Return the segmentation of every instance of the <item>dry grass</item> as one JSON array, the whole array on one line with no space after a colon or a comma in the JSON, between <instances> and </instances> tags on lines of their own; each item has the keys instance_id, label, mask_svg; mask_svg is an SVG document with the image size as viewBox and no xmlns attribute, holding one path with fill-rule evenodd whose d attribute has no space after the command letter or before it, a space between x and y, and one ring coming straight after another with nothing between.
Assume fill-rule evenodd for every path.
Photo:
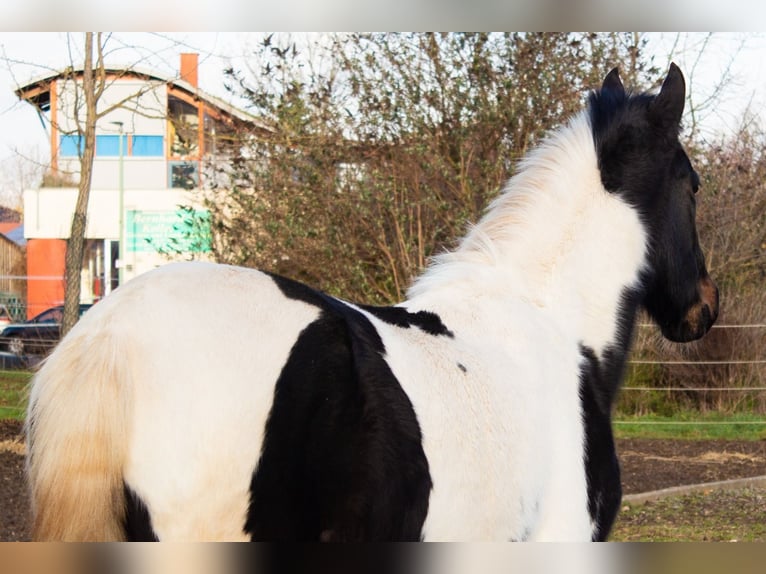
<instances>
[{"instance_id":1,"label":"dry grass","mask_svg":"<svg viewBox=\"0 0 766 574\"><path fill-rule=\"evenodd\" d=\"M711 490L634 505L624 504L609 540L615 541L671 541L708 542L719 541L766 542L766 489L742 489L738 490Z\"/></svg>"}]
</instances>

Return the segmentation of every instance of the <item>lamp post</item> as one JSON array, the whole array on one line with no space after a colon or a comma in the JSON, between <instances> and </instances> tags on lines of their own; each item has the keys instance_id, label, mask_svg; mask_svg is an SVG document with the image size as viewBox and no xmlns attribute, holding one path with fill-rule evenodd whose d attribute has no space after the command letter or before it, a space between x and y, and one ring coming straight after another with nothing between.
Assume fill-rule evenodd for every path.
<instances>
[{"instance_id":1,"label":"lamp post","mask_svg":"<svg viewBox=\"0 0 766 574\"><path fill-rule=\"evenodd\" d=\"M118 271L118 286L124 284L125 248L124 201L124 183L123 160L124 153L123 146L123 122L119 121L113 121L112 123L118 127L119 135L119 186L118 190L119 206L119 232L118 255L117 267Z\"/></svg>"}]
</instances>

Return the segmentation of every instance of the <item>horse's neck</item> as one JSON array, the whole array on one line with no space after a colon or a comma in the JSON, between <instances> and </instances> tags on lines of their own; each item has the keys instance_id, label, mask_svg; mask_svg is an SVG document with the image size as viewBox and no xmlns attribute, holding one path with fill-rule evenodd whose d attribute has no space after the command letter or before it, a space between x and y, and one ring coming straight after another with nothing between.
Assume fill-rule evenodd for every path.
<instances>
[{"instance_id":1,"label":"horse's neck","mask_svg":"<svg viewBox=\"0 0 766 574\"><path fill-rule=\"evenodd\" d=\"M646 239L644 229L635 210L603 188L587 116L581 116L546 142L525 161L518 173L456 250L436 258L436 263L414 285L410 294L417 299L440 299L440 288L463 293L480 304L483 299L489 306L503 298L522 299L556 319L571 337L600 355L606 348L621 344L624 337L620 327L635 313L635 303L625 298L626 291L637 285L646 253Z\"/></svg>"}]
</instances>

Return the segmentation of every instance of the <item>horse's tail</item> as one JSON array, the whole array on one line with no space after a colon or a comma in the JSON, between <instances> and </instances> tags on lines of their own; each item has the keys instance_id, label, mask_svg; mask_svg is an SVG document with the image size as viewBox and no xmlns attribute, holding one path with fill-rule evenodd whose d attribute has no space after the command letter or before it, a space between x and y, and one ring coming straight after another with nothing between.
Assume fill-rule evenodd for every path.
<instances>
[{"instance_id":1,"label":"horse's tail","mask_svg":"<svg viewBox=\"0 0 766 574\"><path fill-rule=\"evenodd\" d=\"M34 540L104 541L124 539L125 493L123 469L127 451L129 413L132 408L127 352L125 348L120 349L115 335L102 332L109 329L84 329L81 321L64 339L33 378L27 421L27 469L32 503Z\"/></svg>"}]
</instances>

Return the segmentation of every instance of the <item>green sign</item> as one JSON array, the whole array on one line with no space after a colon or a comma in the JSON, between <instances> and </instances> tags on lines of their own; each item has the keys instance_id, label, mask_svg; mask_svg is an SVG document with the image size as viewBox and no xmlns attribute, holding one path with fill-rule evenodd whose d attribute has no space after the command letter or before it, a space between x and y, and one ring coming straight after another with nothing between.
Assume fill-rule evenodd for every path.
<instances>
[{"instance_id":1,"label":"green sign","mask_svg":"<svg viewBox=\"0 0 766 574\"><path fill-rule=\"evenodd\" d=\"M127 252L157 252L165 254L207 252L211 250L211 237L209 212L205 210L195 210L188 208L180 208L174 211L157 211L127 210L126 215L126 244Z\"/></svg>"}]
</instances>

